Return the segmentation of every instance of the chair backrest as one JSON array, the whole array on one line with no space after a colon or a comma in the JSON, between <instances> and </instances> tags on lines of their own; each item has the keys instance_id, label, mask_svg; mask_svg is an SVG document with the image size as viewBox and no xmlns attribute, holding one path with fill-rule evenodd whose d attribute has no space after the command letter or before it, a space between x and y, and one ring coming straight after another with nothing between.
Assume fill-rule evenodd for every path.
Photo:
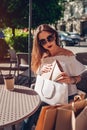
<instances>
[{"instance_id":1,"label":"chair backrest","mask_svg":"<svg viewBox=\"0 0 87 130\"><path fill-rule=\"evenodd\" d=\"M29 65L29 54L28 53L20 52L22 53L17 53L18 63L22 65Z\"/></svg>"},{"instance_id":2,"label":"chair backrest","mask_svg":"<svg viewBox=\"0 0 87 130\"><path fill-rule=\"evenodd\" d=\"M10 60L12 60L17 61L17 57L16 52L14 49L9 49L8 51L10 55Z\"/></svg>"},{"instance_id":3,"label":"chair backrest","mask_svg":"<svg viewBox=\"0 0 87 130\"><path fill-rule=\"evenodd\" d=\"M87 52L79 52L81 53L76 53L76 59L80 61L82 64L87 65Z\"/></svg>"}]
</instances>

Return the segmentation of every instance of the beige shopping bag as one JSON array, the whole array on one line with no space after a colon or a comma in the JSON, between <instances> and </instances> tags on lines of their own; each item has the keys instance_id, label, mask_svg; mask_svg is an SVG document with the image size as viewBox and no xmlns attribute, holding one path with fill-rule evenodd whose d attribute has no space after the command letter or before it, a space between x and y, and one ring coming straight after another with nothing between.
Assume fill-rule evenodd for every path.
<instances>
[{"instance_id":1,"label":"beige shopping bag","mask_svg":"<svg viewBox=\"0 0 87 130\"><path fill-rule=\"evenodd\" d=\"M55 130L87 130L87 122L86 124L87 118L87 106L86 108L87 104L87 99L84 99L84 100L69 104L65 106L61 107L57 109L57 116L56 121Z\"/></svg>"},{"instance_id":2,"label":"beige shopping bag","mask_svg":"<svg viewBox=\"0 0 87 130\"><path fill-rule=\"evenodd\" d=\"M55 125L57 110L57 108L61 106L62 105L58 105L54 106L46 106L42 107L39 117L37 123L35 130L53 130Z\"/></svg>"},{"instance_id":3,"label":"beige shopping bag","mask_svg":"<svg viewBox=\"0 0 87 130\"><path fill-rule=\"evenodd\" d=\"M42 130L43 123L45 114L47 109L51 108L49 107L51 106L43 106L40 113L36 126L35 130Z\"/></svg>"}]
</instances>

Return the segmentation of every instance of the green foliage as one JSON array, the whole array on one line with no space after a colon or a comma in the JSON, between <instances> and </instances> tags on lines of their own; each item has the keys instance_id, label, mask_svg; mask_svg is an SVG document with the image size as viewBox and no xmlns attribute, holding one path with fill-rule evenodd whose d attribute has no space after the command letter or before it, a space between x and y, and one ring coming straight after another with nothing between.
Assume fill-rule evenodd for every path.
<instances>
[{"instance_id":1,"label":"green foliage","mask_svg":"<svg viewBox=\"0 0 87 130\"><path fill-rule=\"evenodd\" d=\"M16 51L17 52L28 52L28 38L29 32L25 29L26 30L21 29L17 29L15 30L15 34L16 34L14 38L12 35L12 33L11 28L8 28L4 30L5 35L5 39L8 44L10 47L10 48L14 48Z\"/></svg>"},{"instance_id":2,"label":"green foliage","mask_svg":"<svg viewBox=\"0 0 87 130\"><path fill-rule=\"evenodd\" d=\"M61 12L62 8L61 4L59 4L59 0L45 0L47 1L43 0L45 1L41 0L33 0L32 7L32 27L34 28L40 24L45 23L51 24L56 22L57 20L58 22L58 18L59 20L62 14Z\"/></svg>"},{"instance_id":3,"label":"green foliage","mask_svg":"<svg viewBox=\"0 0 87 130\"><path fill-rule=\"evenodd\" d=\"M27 0L0 0L0 26L4 25L3 26L3 27L5 26L13 28L14 26L14 28L18 28L21 27L19 28L28 27L28 23L29 11L28 12L29 8L29 1Z\"/></svg>"},{"instance_id":4,"label":"green foliage","mask_svg":"<svg viewBox=\"0 0 87 130\"><path fill-rule=\"evenodd\" d=\"M21 34L20 36L16 36L14 39L15 44L14 42L13 47L17 52L28 52L28 35L24 36L26 35Z\"/></svg>"},{"instance_id":5,"label":"green foliage","mask_svg":"<svg viewBox=\"0 0 87 130\"><path fill-rule=\"evenodd\" d=\"M0 0L0 26L7 27L16 28L23 28L27 27L28 29L29 21L29 0ZM60 4L62 0L32 0L32 28L34 28L38 26L38 25L43 23L54 24L56 20L57 22L58 20L58 18L59 20L62 14L61 11L62 13L62 5Z\"/></svg>"},{"instance_id":6,"label":"green foliage","mask_svg":"<svg viewBox=\"0 0 87 130\"><path fill-rule=\"evenodd\" d=\"M23 32L22 28L30 28L28 27L29 21L29 0L0 0L0 27L6 28L7 27L11 27L9 28L8 28L4 30L5 34L5 39L9 46L14 48L17 51L22 51L27 52L28 50L28 36L29 32ZM62 2L62 0L32 0L32 28L36 28L39 25L43 23L52 24L56 24L54 23L59 20L62 15L62 4L58 4ZM13 29L11 30L10 28L11 28ZM21 29L19 29L20 27Z\"/></svg>"},{"instance_id":7,"label":"green foliage","mask_svg":"<svg viewBox=\"0 0 87 130\"><path fill-rule=\"evenodd\" d=\"M4 59L8 54L8 51L9 47L5 40L4 39L0 39L0 60Z\"/></svg>"}]
</instances>

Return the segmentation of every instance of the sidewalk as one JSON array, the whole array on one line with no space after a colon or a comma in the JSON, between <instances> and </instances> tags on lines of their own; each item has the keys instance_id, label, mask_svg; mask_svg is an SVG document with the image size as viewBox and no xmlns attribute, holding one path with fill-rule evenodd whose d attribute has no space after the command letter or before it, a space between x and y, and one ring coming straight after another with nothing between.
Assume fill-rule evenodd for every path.
<instances>
[{"instance_id":1,"label":"sidewalk","mask_svg":"<svg viewBox=\"0 0 87 130\"><path fill-rule=\"evenodd\" d=\"M66 46L67 47L63 47L70 50L75 54L79 52L87 52L87 47L83 47L79 46L81 47L74 46L76 47Z\"/></svg>"}]
</instances>

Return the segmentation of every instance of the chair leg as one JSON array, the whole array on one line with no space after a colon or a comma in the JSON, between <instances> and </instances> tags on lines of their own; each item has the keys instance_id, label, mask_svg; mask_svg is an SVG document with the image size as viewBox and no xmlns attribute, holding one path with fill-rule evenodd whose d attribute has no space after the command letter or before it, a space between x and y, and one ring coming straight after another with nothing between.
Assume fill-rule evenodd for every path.
<instances>
[{"instance_id":1,"label":"chair leg","mask_svg":"<svg viewBox=\"0 0 87 130\"><path fill-rule=\"evenodd\" d=\"M16 76L16 72L17 70L16 69L17 63L15 63L15 67L14 74L14 78Z\"/></svg>"},{"instance_id":2,"label":"chair leg","mask_svg":"<svg viewBox=\"0 0 87 130\"><path fill-rule=\"evenodd\" d=\"M2 71L0 69L0 75L2 75Z\"/></svg>"},{"instance_id":3,"label":"chair leg","mask_svg":"<svg viewBox=\"0 0 87 130\"><path fill-rule=\"evenodd\" d=\"M19 66L17 69L17 76L19 76Z\"/></svg>"},{"instance_id":4,"label":"chair leg","mask_svg":"<svg viewBox=\"0 0 87 130\"><path fill-rule=\"evenodd\" d=\"M11 73L12 63L10 63L10 65L9 76Z\"/></svg>"},{"instance_id":5,"label":"chair leg","mask_svg":"<svg viewBox=\"0 0 87 130\"><path fill-rule=\"evenodd\" d=\"M16 130L15 125L12 125L12 130Z\"/></svg>"},{"instance_id":6,"label":"chair leg","mask_svg":"<svg viewBox=\"0 0 87 130\"><path fill-rule=\"evenodd\" d=\"M16 75L16 70L14 70L14 78Z\"/></svg>"}]
</instances>

